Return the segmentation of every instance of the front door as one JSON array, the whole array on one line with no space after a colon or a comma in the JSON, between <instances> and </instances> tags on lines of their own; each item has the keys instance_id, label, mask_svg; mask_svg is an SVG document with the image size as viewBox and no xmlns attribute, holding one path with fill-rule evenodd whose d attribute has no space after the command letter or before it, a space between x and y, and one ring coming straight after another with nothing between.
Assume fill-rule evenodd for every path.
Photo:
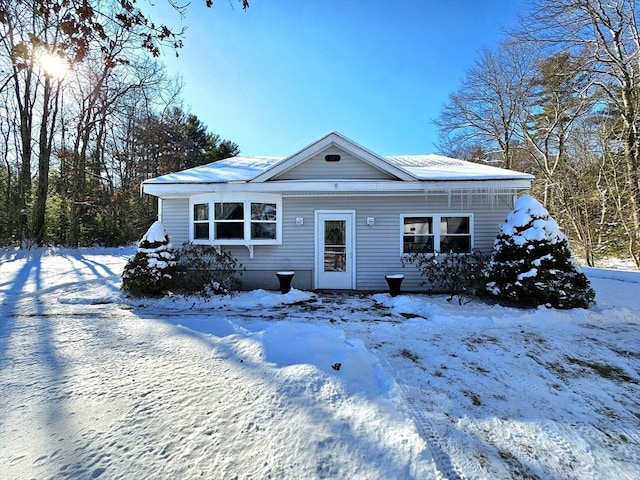
<instances>
[{"instance_id":1,"label":"front door","mask_svg":"<svg viewBox=\"0 0 640 480\"><path fill-rule=\"evenodd\" d=\"M316 289L353 289L355 285L354 226L354 211L338 211L334 212L318 211L316 215L316 252L315 271Z\"/></svg>"}]
</instances>

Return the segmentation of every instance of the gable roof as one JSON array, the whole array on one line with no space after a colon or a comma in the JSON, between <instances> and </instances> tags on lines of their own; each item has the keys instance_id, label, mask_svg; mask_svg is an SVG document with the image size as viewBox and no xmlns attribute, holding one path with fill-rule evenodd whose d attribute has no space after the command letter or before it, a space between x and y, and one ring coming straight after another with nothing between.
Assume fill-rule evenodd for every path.
<instances>
[{"instance_id":1,"label":"gable roof","mask_svg":"<svg viewBox=\"0 0 640 480\"><path fill-rule=\"evenodd\" d=\"M436 181L458 181L513 180L529 182L535 177L529 174L437 155L404 155L383 157L368 150L336 132L331 132L306 147L287 157L268 156L252 157L233 157L197 167L161 176L144 181L142 186L151 185L190 185L242 183L264 183L304 162L318 153L332 146L336 146L353 155L370 165L381 170L399 181L413 182Z\"/></svg>"},{"instance_id":2,"label":"gable roof","mask_svg":"<svg viewBox=\"0 0 640 480\"><path fill-rule=\"evenodd\" d=\"M337 132L331 132L324 136L278 163L253 179L252 182L262 182L270 180L279 175L299 165L315 155L332 146L337 147L348 153L352 154L360 160L399 180L411 181L417 179L405 170L393 164L383 157L365 148L345 137Z\"/></svg>"}]
</instances>

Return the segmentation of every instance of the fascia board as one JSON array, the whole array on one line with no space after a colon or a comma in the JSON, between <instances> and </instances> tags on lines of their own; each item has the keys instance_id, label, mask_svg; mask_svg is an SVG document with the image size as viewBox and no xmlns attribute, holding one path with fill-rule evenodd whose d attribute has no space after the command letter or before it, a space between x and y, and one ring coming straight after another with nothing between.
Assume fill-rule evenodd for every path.
<instances>
[{"instance_id":1,"label":"fascia board","mask_svg":"<svg viewBox=\"0 0 640 480\"><path fill-rule=\"evenodd\" d=\"M342 192L360 192L364 193L389 192L447 192L453 190L471 190L512 189L518 191L529 189L532 181L526 179L502 180L442 181L298 181L291 181L256 183L213 183L191 184L143 184L143 192L154 196L163 197L171 196L182 197L203 193L222 192L262 192L285 193L308 192L326 192L329 196Z\"/></svg>"}]
</instances>

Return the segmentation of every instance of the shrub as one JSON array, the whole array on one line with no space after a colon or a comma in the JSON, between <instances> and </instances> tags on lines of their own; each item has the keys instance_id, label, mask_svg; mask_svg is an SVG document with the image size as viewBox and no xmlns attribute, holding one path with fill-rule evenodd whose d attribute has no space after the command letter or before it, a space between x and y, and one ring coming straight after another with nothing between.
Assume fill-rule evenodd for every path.
<instances>
[{"instance_id":1,"label":"shrub","mask_svg":"<svg viewBox=\"0 0 640 480\"><path fill-rule=\"evenodd\" d=\"M161 295L168 289L176 263L174 250L169 242L169 238L161 222L155 222L149 229L140 241L136 255L125 266L122 276L122 290L138 296L151 295Z\"/></svg>"},{"instance_id":2,"label":"shrub","mask_svg":"<svg viewBox=\"0 0 640 480\"><path fill-rule=\"evenodd\" d=\"M421 284L428 287L428 291L435 293L444 293L449 294L448 302L457 297L460 304L464 304L469 295L475 295L484 285L482 274L486 258L477 250L470 253L439 253L431 254L419 253L405 256L406 261L415 264L425 281Z\"/></svg>"},{"instance_id":3,"label":"shrub","mask_svg":"<svg viewBox=\"0 0 640 480\"><path fill-rule=\"evenodd\" d=\"M177 268L173 283L174 287L188 293L197 293L207 296L218 294L227 294L240 288L241 284L239 278L242 267L230 252L213 246L197 245L187 242L177 254Z\"/></svg>"},{"instance_id":4,"label":"shrub","mask_svg":"<svg viewBox=\"0 0 640 480\"><path fill-rule=\"evenodd\" d=\"M486 287L486 294L504 303L528 307L546 305L557 308L587 308L594 300L595 294L587 278L580 270L571 254L566 236L560 231L558 225L541 204L531 197L523 196L515 202L514 209L508 216L495 243L491 258L484 273L487 282Z\"/></svg>"}]
</instances>

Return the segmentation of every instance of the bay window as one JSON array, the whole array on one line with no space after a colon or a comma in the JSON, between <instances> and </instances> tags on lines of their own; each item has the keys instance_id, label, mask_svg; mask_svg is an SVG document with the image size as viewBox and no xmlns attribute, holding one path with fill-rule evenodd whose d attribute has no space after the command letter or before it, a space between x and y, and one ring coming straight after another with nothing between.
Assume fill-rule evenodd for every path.
<instances>
[{"instance_id":1,"label":"bay window","mask_svg":"<svg viewBox=\"0 0 640 480\"><path fill-rule=\"evenodd\" d=\"M472 215L430 214L426 215L401 215L402 241L402 254L427 253L470 253L473 247L472 243Z\"/></svg>"},{"instance_id":2,"label":"bay window","mask_svg":"<svg viewBox=\"0 0 640 480\"><path fill-rule=\"evenodd\" d=\"M244 245L281 244L281 214L282 204L281 197L277 195L262 194L244 195L224 195L208 194L195 196L191 198L190 239L193 243L219 245Z\"/></svg>"}]
</instances>

